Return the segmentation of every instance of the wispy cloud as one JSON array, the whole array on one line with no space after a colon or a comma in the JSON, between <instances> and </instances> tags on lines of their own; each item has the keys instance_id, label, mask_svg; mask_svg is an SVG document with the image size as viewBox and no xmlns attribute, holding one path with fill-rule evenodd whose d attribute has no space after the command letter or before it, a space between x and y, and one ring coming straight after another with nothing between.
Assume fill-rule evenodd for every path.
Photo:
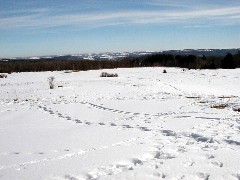
<instances>
[{"instance_id":1,"label":"wispy cloud","mask_svg":"<svg viewBox=\"0 0 240 180\"><path fill-rule=\"evenodd\" d=\"M187 10L177 10L179 11L168 9L170 10L133 10L113 12L99 12L80 14L82 13L69 13L55 14L51 13L50 14L51 10L45 9L34 9L23 12L19 12L17 16L0 16L0 29L21 28L45 28L63 26L77 26L88 27L111 26L125 24L181 24L184 26L204 26L206 22L210 23L211 25L222 24L220 25L229 24L240 24L240 5L235 7L217 8L205 9L195 10L197 9Z\"/></svg>"}]
</instances>

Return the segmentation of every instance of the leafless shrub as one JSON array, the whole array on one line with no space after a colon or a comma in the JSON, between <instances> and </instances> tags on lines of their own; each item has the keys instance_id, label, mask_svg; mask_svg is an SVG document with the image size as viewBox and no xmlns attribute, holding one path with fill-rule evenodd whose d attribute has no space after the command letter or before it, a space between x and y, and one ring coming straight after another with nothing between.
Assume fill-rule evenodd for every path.
<instances>
[{"instance_id":1,"label":"leafless shrub","mask_svg":"<svg viewBox=\"0 0 240 180\"><path fill-rule=\"evenodd\" d=\"M233 111L240 112L240 108L236 109L238 108L234 108Z\"/></svg>"},{"instance_id":2,"label":"leafless shrub","mask_svg":"<svg viewBox=\"0 0 240 180\"><path fill-rule=\"evenodd\" d=\"M232 111L240 112L240 105L236 106L235 105L232 109L234 110Z\"/></svg>"},{"instance_id":3,"label":"leafless shrub","mask_svg":"<svg viewBox=\"0 0 240 180\"><path fill-rule=\"evenodd\" d=\"M0 78L7 78L7 75L5 74L0 74Z\"/></svg>"},{"instance_id":4,"label":"leafless shrub","mask_svg":"<svg viewBox=\"0 0 240 180\"><path fill-rule=\"evenodd\" d=\"M198 99L202 97L197 96L186 96L186 98L191 99Z\"/></svg>"},{"instance_id":5,"label":"leafless shrub","mask_svg":"<svg viewBox=\"0 0 240 180\"><path fill-rule=\"evenodd\" d=\"M52 76L48 78L49 85L50 89L54 89L55 85L54 83L55 77Z\"/></svg>"},{"instance_id":6,"label":"leafless shrub","mask_svg":"<svg viewBox=\"0 0 240 180\"><path fill-rule=\"evenodd\" d=\"M211 108L220 109L224 109L230 106L227 104L218 104L220 105L215 105L211 106Z\"/></svg>"},{"instance_id":7,"label":"leafless shrub","mask_svg":"<svg viewBox=\"0 0 240 180\"><path fill-rule=\"evenodd\" d=\"M100 76L101 77L118 77L118 74L117 73L113 74L115 73L110 74L112 73L102 72Z\"/></svg>"},{"instance_id":8,"label":"leafless shrub","mask_svg":"<svg viewBox=\"0 0 240 180\"><path fill-rule=\"evenodd\" d=\"M224 99L236 98L238 96L220 96L217 98Z\"/></svg>"}]
</instances>

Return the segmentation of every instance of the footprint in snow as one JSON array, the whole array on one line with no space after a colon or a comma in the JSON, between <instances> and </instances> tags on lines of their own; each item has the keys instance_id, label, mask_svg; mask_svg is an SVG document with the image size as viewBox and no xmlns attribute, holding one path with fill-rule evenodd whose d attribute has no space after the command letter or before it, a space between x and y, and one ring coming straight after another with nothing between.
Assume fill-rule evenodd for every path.
<instances>
[{"instance_id":1,"label":"footprint in snow","mask_svg":"<svg viewBox=\"0 0 240 180\"><path fill-rule=\"evenodd\" d=\"M205 157L207 159L214 159L216 157L212 154L206 154Z\"/></svg>"},{"instance_id":2,"label":"footprint in snow","mask_svg":"<svg viewBox=\"0 0 240 180\"><path fill-rule=\"evenodd\" d=\"M232 175L238 179L236 180L240 180L240 170L238 173L234 174Z\"/></svg>"},{"instance_id":3,"label":"footprint in snow","mask_svg":"<svg viewBox=\"0 0 240 180\"><path fill-rule=\"evenodd\" d=\"M115 167L121 171L132 170L133 170L133 167L129 164L117 164Z\"/></svg>"},{"instance_id":4,"label":"footprint in snow","mask_svg":"<svg viewBox=\"0 0 240 180\"><path fill-rule=\"evenodd\" d=\"M140 115L140 113L133 113L133 115Z\"/></svg>"},{"instance_id":5,"label":"footprint in snow","mask_svg":"<svg viewBox=\"0 0 240 180\"><path fill-rule=\"evenodd\" d=\"M71 117L69 116L64 117L68 120L71 120Z\"/></svg>"},{"instance_id":6,"label":"footprint in snow","mask_svg":"<svg viewBox=\"0 0 240 180\"><path fill-rule=\"evenodd\" d=\"M132 159L132 164L133 162L134 166L138 166L143 165L143 163L140 159L136 158Z\"/></svg>"},{"instance_id":7,"label":"footprint in snow","mask_svg":"<svg viewBox=\"0 0 240 180\"><path fill-rule=\"evenodd\" d=\"M133 169L132 165L128 164L115 164L117 165L112 165L105 167L98 168L94 169L90 172L89 172L83 177L88 180L98 179L102 176L113 175L115 175L124 171L133 170Z\"/></svg>"},{"instance_id":8,"label":"footprint in snow","mask_svg":"<svg viewBox=\"0 0 240 180\"><path fill-rule=\"evenodd\" d=\"M204 180L208 180L210 175L206 173L204 173L200 172L196 174L197 178L199 178Z\"/></svg>"},{"instance_id":9,"label":"footprint in snow","mask_svg":"<svg viewBox=\"0 0 240 180\"><path fill-rule=\"evenodd\" d=\"M204 137L204 136L194 133L191 133L190 136L191 137L197 141L198 142L204 142L213 143L213 141L214 143L213 138Z\"/></svg>"},{"instance_id":10,"label":"footprint in snow","mask_svg":"<svg viewBox=\"0 0 240 180\"><path fill-rule=\"evenodd\" d=\"M157 151L155 154L154 158L157 159L166 159L164 160L176 158L176 155L174 154L168 153L164 153L161 151Z\"/></svg>"},{"instance_id":11,"label":"footprint in snow","mask_svg":"<svg viewBox=\"0 0 240 180\"><path fill-rule=\"evenodd\" d=\"M179 146L177 151L181 153L187 152L186 148L183 146Z\"/></svg>"},{"instance_id":12,"label":"footprint in snow","mask_svg":"<svg viewBox=\"0 0 240 180\"><path fill-rule=\"evenodd\" d=\"M75 119L75 122L78 123L82 123L82 121L77 119Z\"/></svg>"},{"instance_id":13,"label":"footprint in snow","mask_svg":"<svg viewBox=\"0 0 240 180\"><path fill-rule=\"evenodd\" d=\"M152 175L155 177L162 178L166 178L166 175L163 173L161 172L157 172Z\"/></svg>"},{"instance_id":14,"label":"footprint in snow","mask_svg":"<svg viewBox=\"0 0 240 180\"><path fill-rule=\"evenodd\" d=\"M68 175L66 175L63 177L67 180L80 180L78 178Z\"/></svg>"},{"instance_id":15,"label":"footprint in snow","mask_svg":"<svg viewBox=\"0 0 240 180\"><path fill-rule=\"evenodd\" d=\"M190 161L182 163L186 166L192 166L196 163L195 162L190 160Z\"/></svg>"},{"instance_id":16,"label":"footprint in snow","mask_svg":"<svg viewBox=\"0 0 240 180\"><path fill-rule=\"evenodd\" d=\"M52 111L47 111L51 114L56 114Z\"/></svg>"},{"instance_id":17,"label":"footprint in snow","mask_svg":"<svg viewBox=\"0 0 240 180\"><path fill-rule=\"evenodd\" d=\"M110 123L111 126L118 126L114 123Z\"/></svg>"},{"instance_id":18,"label":"footprint in snow","mask_svg":"<svg viewBox=\"0 0 240 180\"><path fill-rule=\"evenodd\" d=\"M160 131L164 134L162 135L169 136L176 136L176 133L174 131L168 130L162 130Z\"/></svg>"},{"instance_id":19,"label":"footprint in snow","mask_svg":"<svg viewBox=\"0 0 240 180\"><path fill-rule=\"evenodd\" d=\"M138 127L138 129L140 129L142 131L152 131L146 127Z\"/></svg>"},{"instance_id":20,"label":"footprint in snow","mask_svg":"<svg viewBox=\"0 0 240 180\"><path fill-rule=\"evenodd\" d=\"M128 128L126 129L134 128L129 125L122 125L123 128Z\"/></svg>"},{"instance_id":21,"label":"footprint in snow","mask_svg":"<svg viewBox=\"0 0 240 180\"><path fill-rule=\"evenodd\" d=\"M219 162L211 162L212 165L220 167L223 167L223 163Z\"/></svg>"}]
</instances>

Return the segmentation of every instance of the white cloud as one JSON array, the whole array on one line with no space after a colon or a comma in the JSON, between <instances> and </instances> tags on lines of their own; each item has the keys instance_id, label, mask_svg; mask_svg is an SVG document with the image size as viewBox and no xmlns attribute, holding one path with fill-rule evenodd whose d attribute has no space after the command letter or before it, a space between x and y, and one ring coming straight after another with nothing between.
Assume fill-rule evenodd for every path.
<instances>
[{"instance_id":1,"label":"white cloud","mask_svg":"<svg viewBox=\"0 0 240 180\"><path fill-rule=\"evenodd\" d=\"M111 26L123 24L181 24L185 26L209 26L203 23L210 23L211 25L222 24L220 25L229 24L240 24L240 7L239 6L235 7L231 7L210 9L192 10L156 10L140 11L134 10L128 11L91 13L81 14L60 14L56 15L48 13L51 11L44 9L29 10L28 16L24 13L22 16L0 17L0 29L19 28L43 28L63 26L79 26L86 27ZM196 24L196 20L200 24Z\"/></svg>"}]
</instances>

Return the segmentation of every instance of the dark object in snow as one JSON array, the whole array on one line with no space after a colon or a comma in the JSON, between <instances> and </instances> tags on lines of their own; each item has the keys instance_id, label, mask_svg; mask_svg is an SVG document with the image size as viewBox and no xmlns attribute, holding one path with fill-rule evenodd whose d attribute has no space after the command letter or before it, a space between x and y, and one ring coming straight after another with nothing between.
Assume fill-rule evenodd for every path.
<instances>
[{"instance_id":1,"label":"dark object in snow","mask_svg":"<svg viewBox=\"0 0 240 180\"><path fill-rule=\"evenodd\" d=\"M7 75L3 74L0 74L0 78L7 78Z\"/></svg>"},{"instance_id":2,"label":"dark object in snow","mask_svg":"<svg viewBox=\"0 0 240 180\"><path fill-rule=\"evenodd\" d=\"M101 77L118 77L118 74L114 73L116 74L111 74L106 72L102 72L100 76Z\"/></svg>"},{"instance_id":3,"label":"dark object in snow","mask_svg":"<svg viewBox=\"0 0 240 180\"><path fill-rule=\"evenodd\" d=\"M50 89L54 89L55 85L54 84L55 77L52 76L48 78L49 85Z\"/></svg>"}]
</instances>

